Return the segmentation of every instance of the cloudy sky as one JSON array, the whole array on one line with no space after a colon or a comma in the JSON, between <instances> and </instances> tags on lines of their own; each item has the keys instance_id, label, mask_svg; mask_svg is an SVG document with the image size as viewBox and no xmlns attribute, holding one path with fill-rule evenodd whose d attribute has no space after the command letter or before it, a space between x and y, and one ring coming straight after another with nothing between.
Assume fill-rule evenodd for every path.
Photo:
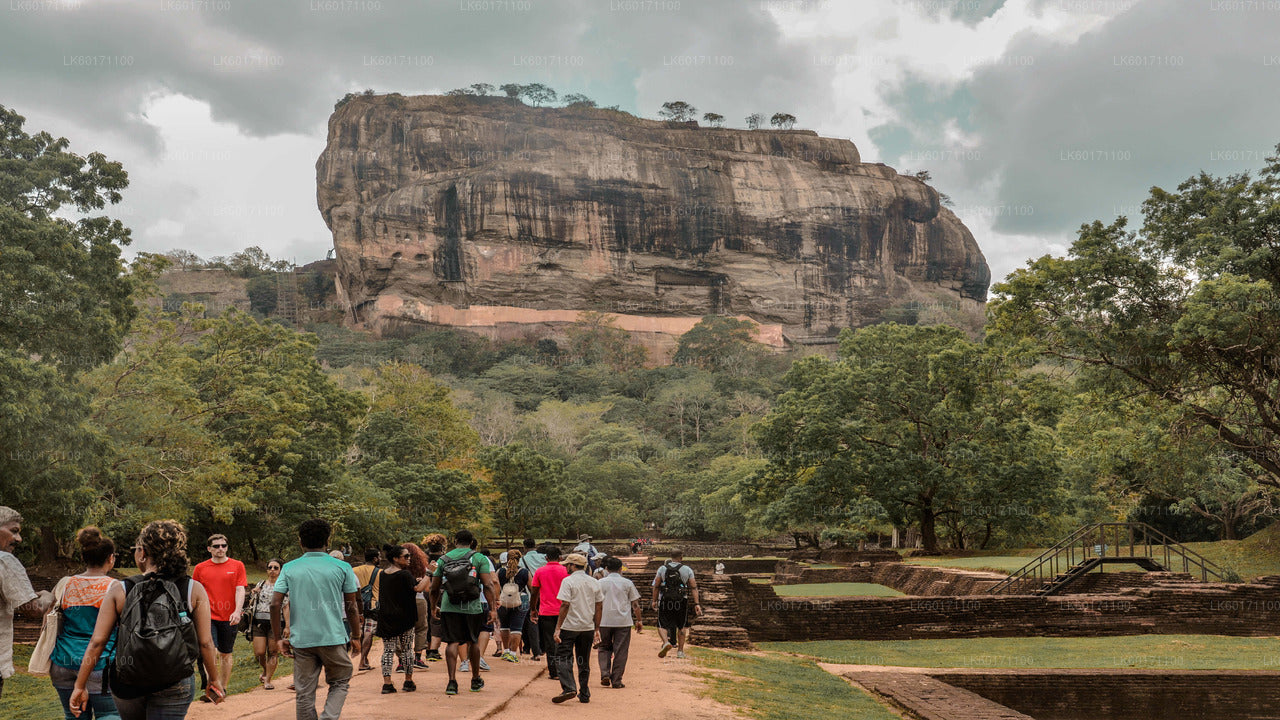
<instances>
[{"instance_id":1,"label":"cloudy sky","mask_svg":"<svg viewBox=\"0 0 1280 720\"><path fill-rule=\"evenodd\" d=\"M97 150L125 163L132 184L116 213L134 229L133 250L190 249L207 258L258 244L273 255L302 263L323 257L332 243L315 205L315 168L333 103L349 91L434 93L476 82L540 82L651 118L665 100L682 99L739 127L751 112L791 111L805 128L855 141L865 162L885 162L903 171L928 170L979 241L998 280L1031 257L1064 252L1080 223L1125 214L1135 219L1151 185L1171 187L1200 170L1221 174L1259 168L1280 139L1280 0L412 0L0 0L0 103L26 115L29 127L68 137L80 153Z\"/></svg>"}]
</instances>

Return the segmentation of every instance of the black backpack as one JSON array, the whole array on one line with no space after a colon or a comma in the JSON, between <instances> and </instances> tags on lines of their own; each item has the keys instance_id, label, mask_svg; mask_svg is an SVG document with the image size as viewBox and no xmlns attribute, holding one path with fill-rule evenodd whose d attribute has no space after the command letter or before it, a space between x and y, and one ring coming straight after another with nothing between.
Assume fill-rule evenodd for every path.
<instances>
[{"instance_id":1,"label":"black backpack","mask_svg":"<svg viewBox=\"0 0 1280 720\"><path fill-rule=\"evenodd\" d=\"M374 585L378 580L380 568L375 568L368 583L360 590L360 597L362 613L365 617L376 619L377 611L373 604L373 591Z\"/></svg>"},{"instance_id":2,"label":"black backpack","mask_svg":"<svg viewBox=\"0 0 1280 720\"><path fill-rule=\"evenodd\" d=\"M443 584L449 600L455 605L460 605L480 599L481 590L478 578L472 576L473 566L470 560L476 551L472 550L457 558L450 558L446 555L442 558L443 568Z\"/></svg>"},{"instance_id":3,"label":"black backpack","mask_svg":"<svg viewBox=\"0 0 1280 720\"><path fill-rule=\"evenodd\" d=\"M679 562L669 561L664 564L666 570L664 580L662 587L662 595L664 599L682 599L687 598L689 589L682 576L680 570L683 566Z\"/></svg>"},{"instance_id":4,"label":"black backpack","mask_svg":"<svg viewBox=\"0 0 1280 720\"><path fill-rule=\"evenodd\" d=\"M150 576L145 576L127 587L125 606L119 620L114 666L116 678L124 684L138 686L167 686L192 676L192 667L199 657L197 634L193 620L189 614L189 604L183 601L177 587L171 580Z\"/></svg>"}]
</instances>

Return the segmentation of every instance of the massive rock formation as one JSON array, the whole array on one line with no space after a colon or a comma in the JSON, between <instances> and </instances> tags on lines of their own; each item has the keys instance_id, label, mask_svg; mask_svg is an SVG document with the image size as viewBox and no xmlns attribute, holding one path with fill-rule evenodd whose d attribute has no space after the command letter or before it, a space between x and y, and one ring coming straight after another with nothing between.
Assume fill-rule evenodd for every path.
<instances>
[{"instance_id":1,"label":"massive rock formation","mask_svg":"<svg viewBox=\"0 0 1280 720\"><path fill-rule=\"evenodd\" d=\"M401 322L455 325L496 334L529 332L530 327L569 322L583 309L617 313L618 324L664 348L706 313L747 316L760 324L763 342L822 342L844 327L915 316L923 307L963 325L980 316L990 270L972 236L926 184L882 164L864 164L851 141L819 137L811 131L731 130L646 120L613 110L534 108L502 97L388 96L349 98L330 118L327 146L317 163L319 207L335 238L339 294L351 305L350 322L377 330Z\"/></svg>"}]
</instances>

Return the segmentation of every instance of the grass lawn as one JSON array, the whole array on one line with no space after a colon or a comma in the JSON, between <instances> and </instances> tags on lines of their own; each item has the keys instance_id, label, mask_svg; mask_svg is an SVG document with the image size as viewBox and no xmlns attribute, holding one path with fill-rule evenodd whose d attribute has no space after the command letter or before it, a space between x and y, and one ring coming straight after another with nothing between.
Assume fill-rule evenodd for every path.
<instances>
[{"instance_id":1,"label":"grass lawn","mask_svg":"<svg viewBox=\"0 0 1280 720\"><path fill-rule=\"evenodd\" d=\"M1244 669L1276 670L1280 665L1280 638L1247 638L1205 635L1144 635L1140 636L1089 638L988 638L899 641L835 641L758 643L762 649L798 654L833 663L922 667L1032 668Z\"/></svg>"},{"instance_id":2,"label":"grass lawn","mask_svg":"<svg viewBox=\"0 0 1280 720\"><path fill-rule=\"evenodd\" d=\"M749 717L761 720L810 720L814 718L839 718L843 720L899 720L901 716L892 712L866 693L844 680L821 669L811 660L769 653L762 656L734 652L695 648L692 654L696 665L711 671L698 673L708 682L710 696L716 700L740 709Z\"/></svg>"},{"instance_id":3,"label":"grass lawn","mask_svg":"<svg viewBox=\"0 0 1280 720\"><path fill-rule=\"evenodd\" d=\"M905 563L912 564L1004 573L1011 573L1026 565L1032 558L1016 556L991 556L961 557L957 558L935 557L913 558L904 559Z\"/></svg>"},{"instance_id":4,"label":"grass lawn","mask_svg":"<svg viewBox=\"0 0 1280 720\"><path fill-rule=\"evenodd\" d=\"M5 680L3 696L0 700L0 718L12 718L24 720L63 720L64 716L56 693L47 676L28 675L25 671L33 648L27 645L14 645L14 664L18 673ZM236 640L235 653L236 661L228 693L232 694L244 692L258 686L258 679L261 671L253 657L251 644L241 636ZM292 660L282 657L276 678L292 674ZM283 684L276 683L277 692L288 692Z\"/></svg>"},{"instance_id":5,"label":"grass lawn","mask_svg":"<svg viewBox=\"0 0 1280 720\"><path fill-rule=\"evenodd\" d=\"M890 587L873 583L860 583L847 582L843 583L826 583L779 585L774 586L775 591L779 596L812 597L899 597L905 594Z\"/></svg>"}]
</instances>

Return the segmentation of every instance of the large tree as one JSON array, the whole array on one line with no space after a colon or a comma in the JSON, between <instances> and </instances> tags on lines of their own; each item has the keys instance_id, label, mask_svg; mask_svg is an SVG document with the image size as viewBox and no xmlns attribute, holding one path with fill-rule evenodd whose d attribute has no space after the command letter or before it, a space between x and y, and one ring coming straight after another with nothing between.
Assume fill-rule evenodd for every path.
<instances>
[{"instance_id":1,"label":"large tree","mask_svg":"<svg viewBox=\"0 0 1280 720\"><path fill-rule=\"evenodd\" d=\"M796 363L786 377L788 388L756 433L771 465L755 495L766 504L765 514L791 524L810 516L818 527L841 521L856 525L874 520L873 500L896 523L918 523L926 551L939 551L938 524L953 515L991 530L1040 514L1057 502L1057 474L1049 431L1033 422L1014 369L999 356L967 340L961 331L947 326L916 327L887 324L841 333L838 361L812 356Z\"/></svg>"},{"instance_id":2,"label":"large tree","mask_svg":"<svg viewBox=\"0 0 1280 720\"><path fill-rule=\"evenodd\" d=\"M1264 471L1261 483L1280 488L1280 322L1276 321L1280 300L1280 155L1271 157L1256 179L1246 172L1221 178L1202 173L1181 183L1175 193L1154 187L1143 207L1145 223L1139 232L1130 231L1124 216L1107 225L1099 221L1083 225L1066 258L1043 256L994 287L992 335L1006 340L1031 339L1046 357L1095 370L1098 380L1122 391L1146 393L1178 408L1184 416L1210 428L1221 441Z\"/></svg>"},{"instance_id":3,"label":"large tree","mask_svg":"<svg viewBox=\"0 0 1280 720\"><path fill-rule=\"evenodd\" d=\"M0 105L0 449L0 499L25 513L30 528L39 532L42 560L53 559L57 537L71 531L82 520L89 494L82 492L84 475L99 468L106 450L85 425L88 399L73 378L81 372L112 359L137 312L131 298L136 277L127 273L120 252L130 241L128 229L117 220L93 213L119 201L128 181L122 166L95 152L84 157L69 151L70 141L42 132L28 134L23 116Z\"/></svg>"}]
</instances>

